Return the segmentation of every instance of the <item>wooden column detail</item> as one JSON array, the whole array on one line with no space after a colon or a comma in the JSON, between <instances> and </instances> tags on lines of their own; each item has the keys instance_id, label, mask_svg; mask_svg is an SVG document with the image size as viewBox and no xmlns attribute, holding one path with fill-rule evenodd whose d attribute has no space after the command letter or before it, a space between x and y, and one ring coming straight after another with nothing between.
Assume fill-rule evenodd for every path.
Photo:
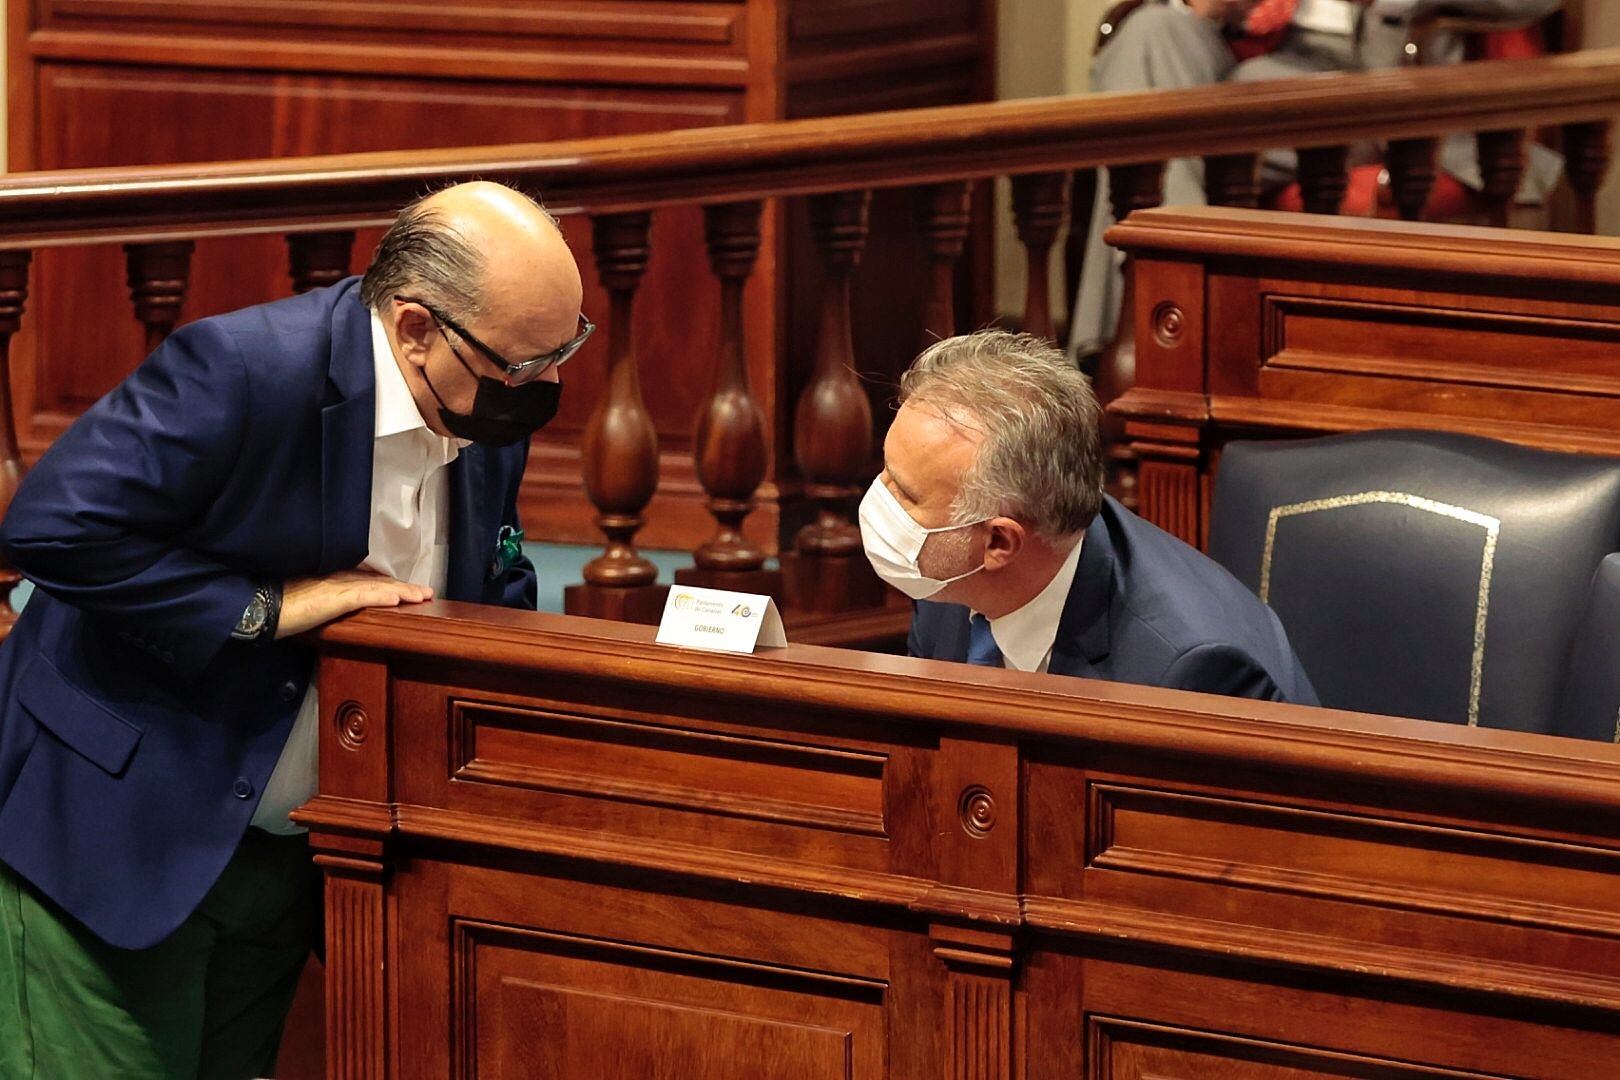
<instances>
[{"instance_id":1,"label":"wooden column detail","mask_svg":"<svg viewBox=\"0 0 1620 1080\"><path fill-rule=\"evenodd\" d=\"M136 316L145 327L147 352L153 350L167 337L179 320L189 282L191 257L194 249L193 241L166 241L125 245L127 264L127 280Z\"/></svg>"},{"instance_id":2,"label":"wooden column detail","mask_svg":"<svg viewBox=\"0 0 1620 1080\"><path fill-rule=\"evenodd\" d=\"M1526 164L1525 133L1521 130L1480 131L1476 136L1483 188L1482 193L1487 203L1491 224L1503 228L1507 227L1514 199L1524 174Z\"/></svg>"},{"instance_id":3,"label":"wooden column detail","mask_svg":"<svg viewBox=\"0 0 1620 1080\"><path fill-rule=\"evenodd\" d=\"M388 1075L387 1052L383 867L380 862L323 855L315 858L325 872L326 981L327 1080L384 1080Z\"/></svg>"},{"instance_id":4,"label":"wooden column detail","mask_svg":"<svg viewBox=\"0 0 1620 1080\"><path fill-rule=\"evenodd\" d=\"M1393 139L1388 145L1386 163L1392 197L1402 219L1409 221L1420 220L1426 207L1437 176L1437 152L1438 140L1434 138Z\"/></svg>"},{"instance_id":5,"label":"wooden column detail","mask_svg":"<svg viewBox=\"0 0 1620 1080\"><path fill-rule=\"evenodd\" d=\"M971 185L965 182L925 185L915 191L915 208L918 230L923 239L929 271L929 279L924 323L918 347L919 351L938 341L956 334L955 315L954 278L971 224Z\"/></svg>"},{"instance_id":6,"label":"wooden column detail","mask_svg":"<svg viewBox=\"0 0 1620 1080\"><path fill-rule=\"evenodd\" d=\"M1577 200L1576 227L1579 232L1589 235L1596 233L1596 196L1608 172L1612 157L1612 126L1609 120L1566 124L1563 129L1566 174Z\"/></svg>"},{"instance_id":7,"label":"wooden column detail","mask_svg":"<svg viewBox=\"0 0 1620 1080\"><path fill-rule=\"evenodd\" d=\"M1012 935L999 931L937 924L929 928L936 956L946 965L947 996L945 1011L945 1076L951 1080L1010 1080L1014 1076L1012 979L1014 964Z\"/></svg>"},{"instance_id":8,"label":"wooden column detail","mask_svg":"<svg viewBox=\"0 0 1620 1080\"><path fill-rule=\"evenodd\" d=\"M713 393L698 414L694 438L694 453L698 478L708 496L706 506L717 521L717 531L694 552L694 565L675 574L678 583L776 596L779 604L784 600L781 572L763 569L766 553L742 535L742 523L755 506L755 493L766 474L768 448L764 413L750 393L745 357L743 293L759 252L762 203L756 200L705 207L706 238L711 265L721 284L719 353Z\"/></svg>"},{"instance_id":9,"label":"wooden column detail","mask_svg":"<svg viewBox=\"0 0 1620 1080\"><path fill-rule=\"evenodd\" d=\"M1202 551L1204 545L1203 495L1200 481L1200 429L1191 427L1153 425L1153 430L1134 434L1130 448L1139 465L1139 515Z\"/></svg>"},{"instance_id":10,"label":"wooden column detail","mask_svg":"<svg viewBox=\"0 0 1620 1080\"><path fill-rule=\"evenodd\" d=\"M1027 252L1026 293L1022 327L1025 332L1055 341L1055 331L1050 308L1050 256L1052 247L1067 218L1071 173L1066 171L1018 175L1011 178L1013 212L1019 238Z\"/></svg>"},{"instance_id":11,"label":"wooden column detail","mask_svg":"<svg viewBox=\"0 0 1620 1080\"><path fill-rule=\"evenodd\" d=\"M794 429L795 455L807 497L815 502L817 519L798 532L793 555L782 558L792 605L801 613L829 614L882 603L886 592L864 556L858 527L852 520L851 508L872 476L872 415L866 392L858 377L851 332L849 279L862 254L867 235L870 192L856 191L813 196L810 200L811 227L825 270L815 366L797 404Z\"/></svg>"},{"instance_id":12,"label":"wooden column detail","mask_svg":"<svg viewBox=\"0 0 1620 1080\"><path fill-rule=\"evenodd\" d=\"M1299 168L1298 176L1304 208L1307 212L1321 214L1339 214L1348 186L1348 146L1341 146L1303 148L1298 152Z\"/></svg>"},{"instance_id":13,"label":"wooden column detail","mask_svg":"<svg viewBox=\"0 0 1620 1080\"><path fill-rule=\"evenodd\" d=\"M1128 257L1125 264L1120 317L1114 338L1099 359L1095 388L1100 403L1105 406L1134 386L1136 362L1135 329L1135 282ZM1157 207L1163 203L1164 163L1155 162L1109 168L1111 210L1116 221L1123 221L1132 211ZM1118 421L1105 411L1102 423L1102 434L1108 463L1108 491L1132 510L1136 505L1136 474L1134 458Z\"/></svg>"},{"instance_id":14,"label":"wooden column detail","mask_svg":"<svg viewBox=\"0 0 1620 1080\"><path fill-rule=\"evenodd\" d=\"M351 230L288 234L286 238L289 256L289 269L294 291L300 293L331 285L349 276L355 233Z\"/></svg>"},{"instance_id":15,"label":"wooden column detail","mask_svg":"<svg viewBox=\"0 0 1620 1080\"><path fill-rule=\"evenodd\" d=\"M1206 194L1210 205L1248 208L1259 208L1261 191L1258 169L1258 154L1246 154L1214 155L1204 157Z\"/></svg>"},{"instance_id":16,"label":"wooden column detail","mask_svg":"<svg viewBox=\"0 0 1620 1080\"><path fill-rule=\"evenodd\" d=\"M610 294L608 383L588 422L581 445L586 493L598 513L597 522L606 537L605 551L584 567L584 582L565 589L565 610L570 614L627 621L657 623L668 588L656 586L656 568L636 551L632 538L645 522L643 512L657 489L659 471L657 434L641 393L633 333L634 297L649 259L650 212L642 211L599 216L593 220L593 245L601 279Z\"/></svg>"},{"instance_id":17,"label":"wooden column detail","mask_svg":"<svg viewBox=\"0 0 1620 1080\"><path fill-rule=\"evenodd\" d=\"M19 450L10 366L10 342L20 328L27 297L28 275L31 252L26 250L0 250L0 518L4 517L21 482L24 470ZM9 630L17 615L10 601L12 592L21 579L21 574L0 561L0 638Z\"/></svg>"}]
</instances>

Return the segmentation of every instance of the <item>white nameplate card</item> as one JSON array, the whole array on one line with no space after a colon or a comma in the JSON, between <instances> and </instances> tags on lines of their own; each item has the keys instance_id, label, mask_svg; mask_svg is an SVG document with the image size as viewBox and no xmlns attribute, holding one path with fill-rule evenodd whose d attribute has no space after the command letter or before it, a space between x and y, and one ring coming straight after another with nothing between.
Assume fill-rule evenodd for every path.
<instances>
[{"instance_id":1,"label":"white nameplate card","mask_svg":"<svg viewBox=\"0 0 1620 1080\"><path fill-rule=\"evenodd\" d=\"M656 639L658 643L694 648L739 653L752 653L756 647L785 647L786 639L781 617L773 600L769 596L676 585L670 589Z\"/></svg>"}]
</instances>

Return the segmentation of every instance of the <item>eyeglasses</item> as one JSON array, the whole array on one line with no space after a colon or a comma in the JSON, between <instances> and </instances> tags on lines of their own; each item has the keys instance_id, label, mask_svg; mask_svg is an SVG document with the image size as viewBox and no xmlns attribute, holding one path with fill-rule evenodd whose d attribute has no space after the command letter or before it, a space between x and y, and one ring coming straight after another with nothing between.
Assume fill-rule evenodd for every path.
<instances>
[{"instance_id":1,"label":"eyeglasses","mask_svg":"<svg viewBox=\"0 0 1620 1080\"><path fill-rule=\"evenodd\" d=\"M440 325L442 331L447 328L479 350L485 357L505 374L510 384L515 386L530 382L550 370L561 366L575 354L595 330L595 326L581 312L579 316L580 331L577 336L554 351L517 364L513 364L437 308L418 298L395 294L394 299L400 302L417 304L425 309Z\"/></svg>"}]
</instances>

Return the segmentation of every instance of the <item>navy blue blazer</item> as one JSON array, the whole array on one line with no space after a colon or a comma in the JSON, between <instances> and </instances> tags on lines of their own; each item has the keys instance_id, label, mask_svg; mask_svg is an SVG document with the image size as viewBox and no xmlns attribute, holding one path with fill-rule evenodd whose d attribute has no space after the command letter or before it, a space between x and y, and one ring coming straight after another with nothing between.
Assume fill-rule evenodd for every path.
<instances>
[{"instance_id":1,"label":"navy blue blazer","mask_svg":"<svg viewBox=\"0 0 1620 1080\"><path fill-rule=\"evenodd\" d=\"M1222 566L1108 498L1085 537L1077 569L1059 624L1048 669L1052 673L1227 695L1317 705L1318 699L1275 614ZM920 601L916 606L909 643L911 656L965 662L968 648L968 609L960 605Z\"/></svg>"},{"instance_id":2,"label":"navy blue blazer","mask_svg":"<svg viewBox=\"0 0 1620 1080\"><path fill-rule=\"evenodd\" d=\"M258 646L229 638L257 583L356 568L368 553L376 377L369 315L353 277L329 288L184 326L64 433L25 478L0 529L0 552L38 587L0 652L0 859L107 942L130 949L154 945L176 929L215 882L247 827L312 676L313 650L288 640ZM466 447L451 467L448 598L534 609L536 578L526 559L501 571L493 561L500 526L516 523L515 502L528 450L521 444L501 449Z\"/></svg>"}]
</instances>

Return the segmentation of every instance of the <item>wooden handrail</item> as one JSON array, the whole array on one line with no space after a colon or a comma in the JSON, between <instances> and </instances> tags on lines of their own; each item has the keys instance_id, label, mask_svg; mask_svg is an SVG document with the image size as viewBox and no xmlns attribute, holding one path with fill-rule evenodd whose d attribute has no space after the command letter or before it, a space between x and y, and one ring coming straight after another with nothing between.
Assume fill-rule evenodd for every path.
<instances>
[{"instance_id":1,"label":"wooden handrail","mask_svg":"<svg viewBox=\"0 0 1620 1080\"><path fill-rule=\"evenodd\" d=\"M0 183L0 249L47 246L91 240L138 242L179 234L191 237L324 230L382 224L423 186L478 176L524 182L541 190L554 210L604 212L864 188L904 186L1185 156L1250 152L1280 146L1305 147L1612 118L1620 108L1620 48L1528 60L1496 61L1452 68L1395 70L1171 91L1012 101L542 144L357 154L181 166L107 168L22 174Z\"/></svg>"}]
</instances>

